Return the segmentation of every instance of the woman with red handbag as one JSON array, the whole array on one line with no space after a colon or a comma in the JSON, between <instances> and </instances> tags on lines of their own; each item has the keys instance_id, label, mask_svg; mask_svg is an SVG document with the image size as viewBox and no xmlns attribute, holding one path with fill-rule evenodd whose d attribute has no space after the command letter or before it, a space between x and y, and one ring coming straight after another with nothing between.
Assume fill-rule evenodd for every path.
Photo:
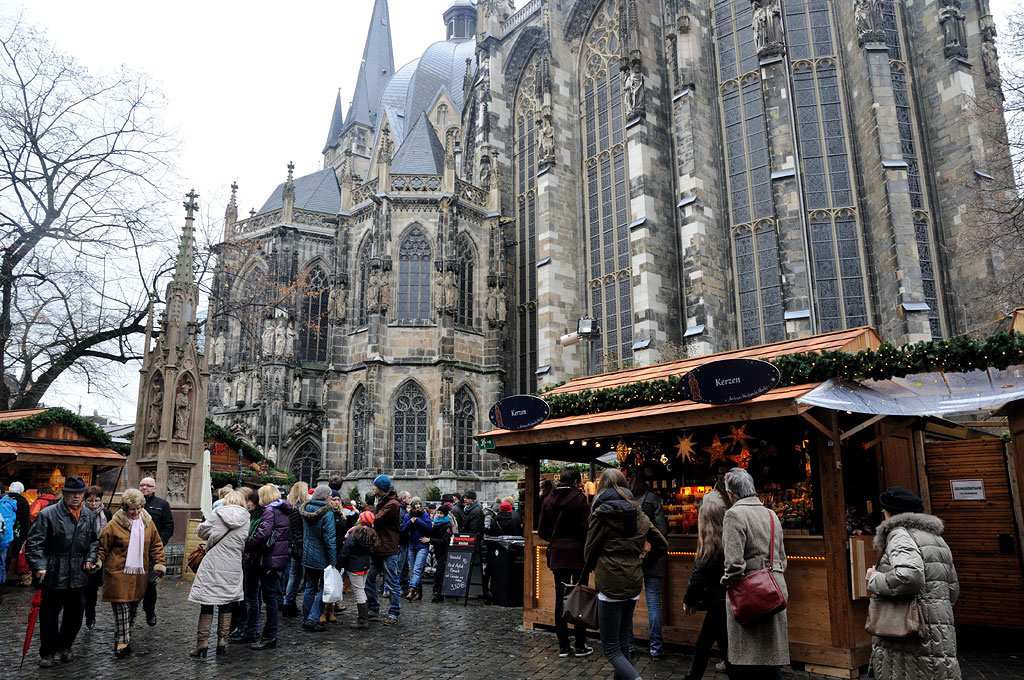
<instances>
[{"instance_id":1,"label":"woman with red handbag","mask_svg":"<svg viewBox=\"0 0 1024 680\"><path fill-rule=\"evenodd\" d=\"M725 483L732 505L725 515L723 525L724 571L722 582L727 588L728 660L732 667L731 678L736 679L776 680L780 673L780 667L789 663L788 626L785 604L788 593L784 573L787 565L781 524L774 512L763 505L757 496L753 479L747 471L737 467L726 474ZM779 601L766 602L765 590L751 587L771 583ZM749 619L749 611L762 608L759 616Z\"/></svg>"}]
</instances>

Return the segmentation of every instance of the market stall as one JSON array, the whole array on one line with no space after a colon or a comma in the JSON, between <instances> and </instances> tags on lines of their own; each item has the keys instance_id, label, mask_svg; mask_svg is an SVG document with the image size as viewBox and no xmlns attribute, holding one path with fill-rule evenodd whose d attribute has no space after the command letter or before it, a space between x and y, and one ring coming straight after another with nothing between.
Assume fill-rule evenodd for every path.
<instances>
[{"instance_id":1,"label":"market stall","mask_svg":"<svg viewBox=\"0 0 1024 680\"><path fill-rule=\"evenodd\" d=\"M724 470L736 466L747 468L756 481L760 499L778 512L784 528L788 564L790 649L793 660L813 670L851 679L868 660L871 639L863 630L868 603L860 582L865 567L874 563L870 533L881 519L876 503L879 492L894 483L919 489L926 476L919 473L925 441L980 438L985 435L934 418L868 415L814 406L801 402L819 383L783 386L744 402L717 406L694 402L649 398L653 404L600 411L593 404L643 402L649 391L666 389L663 381L715 360L740 357L767 359L797 353L875 349L882 343L871 329L857 329L723 354L575 380L543 395L579 406L576 414L553 418L531 429L517 432L494 430L479 436L492 439L496 452L526 465L526 525L535 527L539 468L543 461L592 462L612 451L627 475L641 475L661 498L669 526L670 548L662 590L664 638L670 642L694 644L703 619L683 616L681 603L696 551L696 517L700 500ZM524 619L526 626L553 625L553 583L545 559L545 545L535 532L527 532ZM642 597L635 615L635 634L643 639L647 632L647 614Z\"/></svg>"}]
</instances>

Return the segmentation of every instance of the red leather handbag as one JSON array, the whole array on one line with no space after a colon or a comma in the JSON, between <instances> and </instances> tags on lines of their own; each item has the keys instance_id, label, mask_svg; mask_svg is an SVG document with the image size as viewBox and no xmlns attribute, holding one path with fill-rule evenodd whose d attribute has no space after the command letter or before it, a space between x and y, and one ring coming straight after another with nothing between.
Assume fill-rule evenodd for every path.
<instances>
[{"instance_id":1,"label":"red leather handbag","mask_svg":"<svg viewBox=\"0 0 1024 680\"><path fill-rule=\"evenodd\" d=\"M745 576L742 580L728 588L728 598L732 614L735 620L742 625L749 625L784 610L787 606L787 602L773 574L775 525L774 518L769 509L769 519L771 532L769 560L767 566Z\"/></svg>"}]
</instances>

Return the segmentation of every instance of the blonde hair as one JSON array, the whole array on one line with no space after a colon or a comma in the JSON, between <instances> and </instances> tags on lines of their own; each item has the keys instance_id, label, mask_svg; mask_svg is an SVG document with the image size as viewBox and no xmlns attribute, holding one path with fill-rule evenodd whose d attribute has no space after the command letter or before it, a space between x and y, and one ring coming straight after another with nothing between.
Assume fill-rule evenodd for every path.
<instances>
[{"instance_id":1,"label":"blonde hair","mask_svg":"<svg viewBox=\"0 0 1024 680\"><path fill-rule=\"evenodd\" d=\"M698 540L696 556L696 561L702 564L716 563L724 558L723 537L723 525L725 512L729 507L728 497L716 487L704 496L700 505L698 516Z\"/></svg>"},{"instance_id":2,"label":"blonde hair","mask_svg":"<svg viewBox=\"0 0 1024 680\"><path fill-rule=\"evenodd\" d=\"M265 506L274 501L279 500L281 496L280 489L275 485L271 483L267 483L259 488L258 495L261 506Z\"/></svg>"},{"instance_id":3,"label":"blonde hair","mask_svg":"<svg viewBox=\"0 0 1024 680\"><path fill-rule=\"evenodd\" d=\"M122 495L120 503L121 509L126 510L135 507L143 507L145 504L145 498L141 491L135 488L126 490Z\"/></svg>"},{"instance_id":4,"label":"blonde hair","mask_svg":"<svg viewBox=\"0 0 1024 680\"><path fill-rule=\"evenodd\" d=\"M290 504L294 507L304 504L308 499L308 492L309 484L303 481L298 481L293 484L287 497Z\"/></svg>"},{"instance_id":5,"label":"blonde hair","mask_svg":"<svg viewBox=\"0 0 1024 680\"><path fill-rule=\"evenodd\" d=\"M231 490L224 498L224 505L235 505L246 508L247 496L239 490Z\"/></svg>"},{"instance_id":6,"label":"blonde hair","mask_svg":"<svg viewBox=\"0 0 1024 680\"><path fill-rule=\"evenodd\" d=\"M229 492L233 490L233 487L229 485L219 488L218 491L218 499L223 499Z\"/></svg>"},{"instance_id":7,"label":"blonde hair","mask_svg":"<svg viewBox=\"0 0 1024 680\"><path fill-rule=\"evenodd\" d=\"M506 502L512 504L513 506L515 505L515 501L512 496L507 496L502 499L502 502Z\"/></svg>"},{"instance_id":8,"label":"blonde hair","mask_svg":"<svg viewBox=\"0 0 1024 680\"><path fill-rule=\"evenodd\" d=\"M635 505L627 486L626 478L621 471L615 468L607 468L602 473L596 491L596 495L600 495L604 491L608 489L613 489L624 499Z\"/></svg>"}]
</instances>

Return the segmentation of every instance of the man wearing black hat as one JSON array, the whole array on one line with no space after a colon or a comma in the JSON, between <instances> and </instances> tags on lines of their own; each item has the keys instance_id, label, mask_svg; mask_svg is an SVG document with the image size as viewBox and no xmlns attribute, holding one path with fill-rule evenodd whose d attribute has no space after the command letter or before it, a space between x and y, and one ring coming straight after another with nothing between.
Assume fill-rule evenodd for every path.
<instances>
[{"instance_id":1,"label":"man wearing black hat","mask_svg":"<svg viewBox=\"0 0 1024 680\"><path fill-rule=\"evenodd\" d=\"M72 647L82 624L88 572L96 569L98 538L95 531L95 514L83 505L84 492L87 486L81 477L70 477L64 484L61 501L50 505L40 512L30 530L26 544L25 555L34 579L41 589L42 599L40 610L40 667L48 668L56 664L54 656L59 654L61 663L70 663L74 658Z\"/></svg>"}]
</instances>

